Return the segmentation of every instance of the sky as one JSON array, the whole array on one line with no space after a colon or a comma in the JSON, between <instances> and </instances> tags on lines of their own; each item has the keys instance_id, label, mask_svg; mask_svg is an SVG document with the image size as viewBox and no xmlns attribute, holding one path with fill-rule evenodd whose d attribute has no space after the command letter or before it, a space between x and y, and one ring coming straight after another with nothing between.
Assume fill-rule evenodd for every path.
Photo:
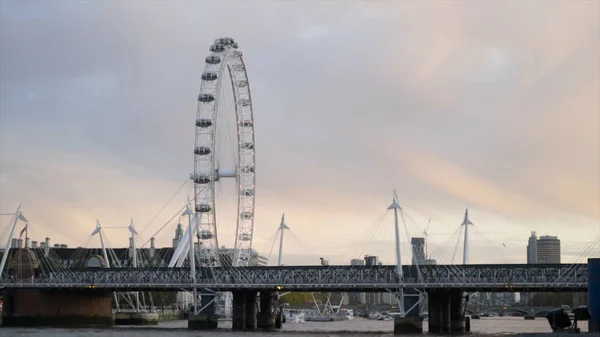
<instances>
[{"instance_id":1,"label":"sky","mask_svg":"<svg viewBox=\"0 0 600 337\"><path fill-rule=\"evenodd\" d=\"M462 248L457 234L467 206L474 226L470 228L470 263L525 263L526 242L531 230L541 235L557 235L562 241L563 262L581 262L585 256L600 256L600 248L585 250L600 234L600 2L596 1L363 1L167 1L110 1L0 2L0 213L11 213L22 203L31 238L84 247L100 245L91 234L97 218L105 226L126 226L133 217L143 242L166 224L156 237L160 246L170 245L177 220L167 224L187 199L190 183L177 192L193 170L194 124L198 92L208 48L216 37L231 36L239 43L248 70L255 116L257 187L254 247L274 259L275 234L283 212L291 231L284 238L284 264L317 264L321 256L339 265L369 253L381 256L383 263L394 263L393 218L387 209L395 188L409 224L401 227L403 262L411 261L407 238L428 232L429 254L443 262L460 262ZM235 223L224 220L219 225L220 245L232 246ZM118 228L106 234L113 246L126 246L128 233ZM234 200L233 190L224 185L218 198ZM6 234L11 218L0 216L0 235Z\"/></svg>"}]
</instances>

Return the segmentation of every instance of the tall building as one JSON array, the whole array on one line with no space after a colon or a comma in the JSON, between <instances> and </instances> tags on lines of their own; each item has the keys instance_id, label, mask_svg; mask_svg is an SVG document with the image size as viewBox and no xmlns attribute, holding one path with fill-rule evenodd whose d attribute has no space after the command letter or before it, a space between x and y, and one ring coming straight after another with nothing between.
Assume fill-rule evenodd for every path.
<instances>
[{"instance_id":1,"label":"tall building","mask_svg":"<svg viewBox=\"0 0 600 337\"><path fill-rule=\"evenodd\" d=\"M527 249L527 264L537 264L537 244L538 240L536 232L532 231L530 236L528 240ZM534 293L528 293L524 292L520 294L520 303L525 306L529 305L533 297Z\"/></svg>"},{"instance_id":2,"label":"tall building","mask_svg":"<svg viewBox=\"0 0 600 337\"><path fill-rule=\"evenodd\" d=\"M413 237L412 239L411 237L412 255L412 265L425 265L426 263L425 248L425 239L422 237Z\"/></svg>"},{"instance_id":3,"label":"tall building","mask_svg":"<svg viewBox=\"0 0 600 337\"><path fill-rule=\"evenodd\" d=\"M555 236L541 236L537 242L537 263L561 263L561 253L560 240Z\"/></svg>"},{"instance_id":4,"label":"tall building","mask_svg":"<svg viewBox=\"0 0 600 337\"><path fill-rule=\"evenodd\" d=\"M535 231L532 231L528 241L527 250L527 263L530 264L536 264L537 262L537 240L538 242L537 236Z\"/></svg>"}]
</instances>

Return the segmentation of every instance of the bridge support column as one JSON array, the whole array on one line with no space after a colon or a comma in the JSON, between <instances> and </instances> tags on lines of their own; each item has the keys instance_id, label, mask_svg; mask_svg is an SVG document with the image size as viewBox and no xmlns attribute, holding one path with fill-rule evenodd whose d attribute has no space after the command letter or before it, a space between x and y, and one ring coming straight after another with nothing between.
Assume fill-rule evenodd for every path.
<instances>
[{"instance_id":1,"label":"bridge support column","mask_svg":"<svg viewBox=\"0 0 600 337\"><path fill-rule=\"evenodd\" d=\"M245 298L245 329L253 330L257 328L257 292L253 291L247 291Z\"/></svg>"},{"instance_id":2,"label":"bridge support column","mask_svg":"<svg viewBox=\"0 0 600 337\"><path fill-rule=\"evenodd\" d=\"M591 317L588 321L588 332L600 332L600 258L589 258L588 261L588 309Z\"/></svg>"},{"instance_id":3,"label":"bridge support column","mask_svg":"<svg viewBox=\"0 0 600 337\"><path fill-rule=\"evenodd\" d=\"M191 315L188 320L188 329L193 330L210 330L218 328L218 315L215 314L217 296L216 294L208 293L204 293L200 296L201 300L201 308L203 308L201 312L195 315Z\"/></svg>"},{"instance_id":4,"label":"bridge support column","mask_svg":"<svg viewBox=\"0 0 600 337\"><path fill-rule=\"evenodd\" d=\"M275 292L271 291L261 291L259 295L260 305L260 312L258 315L257 327L263 329L267 330L271 330L275 328L275 319L274 304L276 300Z\"/></svg>"},{"instance_id":5,"label":"bridge support column","mask_svg":"<svg viewBox=\"0 0 600 337\"><path fill-rule=\"evenodd\" d=\"M450 332L466 332L466 324L464 312L465 308L464 306L465 302L464 295L461 290L449 290L450 310Z\"/></svg>"},{"instance_id":6,"label":"bridge support column","mask_svg":"<svg viewBox=\"0 0 600 337\"><path fill-rule=\"evenodd\" d=\"M22 326L58 326L81 327L112 326L114 322L111 307L111 293L100 289L58 290L18 289L4 289L2 293L4 302L2 312L2 325L15 327Z\"/></svg>"},{"instance_id":7,"label":"bridge support column","mask_svg":"<svg viewBox=\"0 0 600 337\"><path fill-rule=\"evenodd\" d=\"M447 291L442 291L440 295L441 307L441 332L450 332L451 324L451 312L450 293Z\"/></svg>"},{"instance_id":8,"label":"bridge support column","mask_svg":"<svg viewBox=\"0 0 600 337\"><path fill-rule=\"evenodd\" d=\"M232 330L241 330L245 329L246 315L246 292L242 291L234 291L233 294L232 317Z\"/></svg>"},{"instance_id":9,"label":"bridge support column","mask_svg":"<svg viewBox=\"0 0 600 337\"><path fill-rule=\"evenodd\" d=\"M429 332L437 333L442 332L442 306L443 302L442 297L443 291L437 290L430 290L428 293L428 310L429 316L428 320Z\"/></svg>"}]
</instances>

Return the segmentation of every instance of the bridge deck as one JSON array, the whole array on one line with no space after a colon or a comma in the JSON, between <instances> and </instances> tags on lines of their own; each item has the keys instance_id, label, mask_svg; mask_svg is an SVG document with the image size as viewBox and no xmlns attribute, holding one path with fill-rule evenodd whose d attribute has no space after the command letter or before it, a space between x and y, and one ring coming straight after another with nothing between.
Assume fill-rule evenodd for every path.
<instances>
[{"instance_id":1,"label":"bridge deck","mask_svg":"<svg viewBox=\"0 0 600 337\"><path fill-rule=\"evenodd\" d=\"M475 291L509 292L532 291L587 291L587 264L568 265L558 264L553 265L443 265L405 266L403 281L399 278L394 265L378 266L296 266L274 267L251 267L233 268L229 267L199 268L196 275L196 283L192 283L191 271L186 268L87 269L74 269L57 272L39 272L35 278L18 279L6 274L0 280L0 288L102 288L118 290L159 290L205 288L226 291L240 289L303 291L338 291L377 292L400 287L428 289L451 288Z\"/></svg>"}]
</instances>

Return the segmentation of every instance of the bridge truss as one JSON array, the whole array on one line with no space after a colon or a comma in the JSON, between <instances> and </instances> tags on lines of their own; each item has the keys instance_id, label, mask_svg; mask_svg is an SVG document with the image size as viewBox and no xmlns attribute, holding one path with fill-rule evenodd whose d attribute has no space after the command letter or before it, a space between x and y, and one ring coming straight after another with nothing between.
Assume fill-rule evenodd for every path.
<instances>
[{"instance_id":1,"label":"bridge truss","mask_svg":"<svg viewBox=\"0 0 600 337\"><path fill-rule=\"evenodd\" d=\"M587 290L587 264L559 265L444 265L404 266L403 281L400 280L395 266L297 266L226 268L222 267L198 268L194 276L188 268L91 269L73 269L55 273L42 274L35 278L15 279L5 273L0 281L0 288L99 288L122 291L127 290L157 290L205 288L217 291L229 291L239 289L301 291L335 291L378 292L399 288L438 289L461 289L465 291L507 292L564 291L582 292Z\"/></svg>"}]
</instances>

